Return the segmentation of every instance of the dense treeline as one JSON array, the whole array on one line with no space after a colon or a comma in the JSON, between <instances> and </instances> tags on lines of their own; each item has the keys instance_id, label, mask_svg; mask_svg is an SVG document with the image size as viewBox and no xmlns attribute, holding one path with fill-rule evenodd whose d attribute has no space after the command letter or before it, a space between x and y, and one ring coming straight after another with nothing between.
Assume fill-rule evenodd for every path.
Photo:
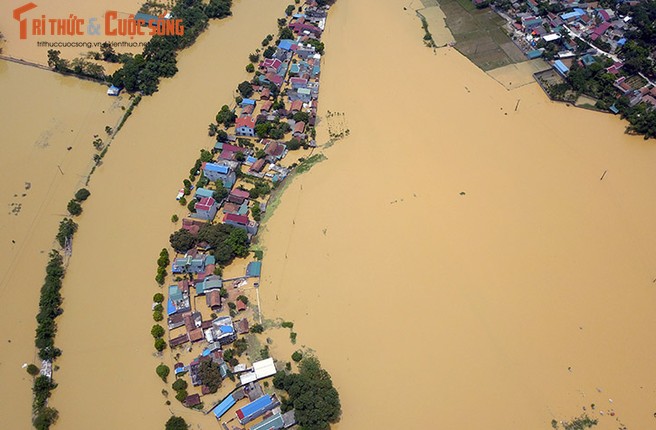
<instances>
[{"instance_id":1,"label":"dense treeline","mask_svg":"<svg viewBox=\"0 0 656 430\"><path fill-rule=\"evenodd\" d=\"M61 314L62 297L60 292L65 271L62 256L54 249L49 256L49 261L46 267L46 275L44 283L41 289L41 294L37 318L37 326L35 340L35 344L38 349L39 359L50 361L61 355L61 351L55 346L54 341L57 328L55 318ZM35 378L33 388L33 425L40 430L46 430L56 421L58 414L56 410L45 406L52 390L57 386L49 376L41 375Z\"/></svg>"},{"instance_id":2,"label":"dense treeline","mask_svg":"<svg viewBox=\"0 0 656 430\"><path fill-rule=\"evenodd\" d=\"M209 20L215 18L221 18L231 15L232 0L211 0L206 4L200 0L178 0L172 11L174 19L181 19L184 27L184 34L180 36L176 35L154 35L144 48L143 53L131 57L123 58L124 62L123 67L115 72L111 77L110 81L116 86L123 87L129 91L140 91L144 94L149 95L157 91L160 78L174 76L177 72L177 52L193 44L198 36L206 29Z\"/></svg>"},{"instance_id":3,"label":"dense treeline","mask_svg":"<svg viewBox=\"0 0 656 430\"><path fill-rule=\"evenodd\" d=\"M322 368L318 360L313 357L306 357L299 363L299 374L279 372L275 375L273 383L275 388L285 390L289 395L289 399L283 399L282 406L284 411L294 409L297 422L301 430L324 430L329 428L331 423L335 423L341 415L341 406L338 393L333 386L331 378L327 371Z\"/></svg>"},{"instance_id":4,"label":"dense treeline","mask_svg":"<svg viewBox=\"0 0 656 430\"><path fill-rule=\"evenodd\" d=\"M641 72L650 77L656 77L656 70L655 63L652 53L656 47L656 0L646 0L632 6L625 2L617 8L621 14L629 14L632 18L631 25L635 27L628 34L629 42L625 44L621 53L625 63L625 67L629 73L634 73Z\"/></svg>"},{"instance_id":5,"label":"dense treeline","mask_svg":"<svg viewBox=\"0 0 656 430\"><path fill-rule=\"evenodd\" d=\"M181 229L173 233L170 237L170 243L172 248L177 252L184 253L196 246L200 242L206 242L214 250L212 251L217 263L224 266L230 263L236 257L244 257L248 255L249 238L245 230L226 224L207 224L201 228L197 236L192 235L188 230Z\"/></svg>"}]
</instances>

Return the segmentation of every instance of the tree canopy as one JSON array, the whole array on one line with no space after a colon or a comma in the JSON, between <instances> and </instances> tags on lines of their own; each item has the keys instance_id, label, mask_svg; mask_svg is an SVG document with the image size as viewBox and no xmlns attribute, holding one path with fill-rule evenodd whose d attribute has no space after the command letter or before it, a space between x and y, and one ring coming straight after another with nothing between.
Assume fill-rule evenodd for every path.
<instances>
[{"instance_id":1,"label":"tree canopy","mask_svg":"<svg viewBox=\"0 0 656 430\"><path fill-rule=\"evenodd\" d=\"M306 357L299 363L299 374L288 374L279 371L274 378L274 388L285 390L290 396L288 400L283 403L283 410L295 409L295 417L301 429L308 430L327 430L331 423L335 423L339 419L341 412L341 406L338 394L327 371L322 369L318 359L311 357Z\"/></svg>"},{"instance_id":2,"label":"tree canopy","mask_svg":"<svg viewBox=\"0 0 656 430\"><path fill-rule=\"evenodd\" d=\"M167 421L165 426L165 430L186 430L188 429L188 425L185 420L181 417L173 416L171 416L168 421Z\"/></svg>"},{"instance_id":3,"label":"tree canopy","mask_svg":"<svg viewBox=\"0 0 656 430\"><path fill-rule=\"evenodd\" d=\"M171 246L175 251L180 253L184 253L193 248L197 244L197 239L188 231L184 229L181 229L170 235L170 242Z\"/></svg>"}]
</instances>

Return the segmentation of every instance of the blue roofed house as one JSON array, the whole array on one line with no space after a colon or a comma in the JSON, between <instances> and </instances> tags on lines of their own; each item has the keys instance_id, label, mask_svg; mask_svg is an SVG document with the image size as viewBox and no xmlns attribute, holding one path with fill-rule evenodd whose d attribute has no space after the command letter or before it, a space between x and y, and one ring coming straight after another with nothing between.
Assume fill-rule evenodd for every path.
<instances>
[{"instance_id":1,"label":"blue roofed house","mask_svg":"<svg viewBox=\"0 0 656 430\"><path fill-rule=\"evenodd\" d=\"M264 395L236 411L236 414L241 424L245 424L255 419L278 406L280 403L275 396L268 395Z\"/></svg>"},{"instance_id":2,"label":"blue roofed house","mask_svg":"<svg viewBox=\"0 0 656 430\"><path fill-rule=\"evenodd\" d=\"M120 88L113 85L112 85L108 88L107 93L107 95L112 96L117 96L120 94L121 90Z\"/></svg>"},{"instance_id":3,"label":"blue roofed house","mask_svg":"<svg viewBox=\"0 0 656 430\"><path fill-rule=\"evenodd\" d=\"M209 189L203 188L197 188L195 192L194 197L195 199L200 200L203 198L209 198L213 197L214 191Z\"/></svg>"},{"instance_id":4,"label":"blue roofed house","mask_svg":"<svg viewBox=\"0 0 656 430\"><path fill-rule=\"evenodd\" d=\"M283 428L285 423L281 414L277 413L265 419L261 422L253 426L252 426L250 430L279 430Z\"/></svg>"},{"instance_id":5,"label":"blue roofed house","mask_svg":"<svg viewBox=\"0 0 656 430\"><path fill-rule=\"evenodd\" d=\"M213 182L218 180L222 181L224 187L230 189L234 184L236 180L236 175L234 171L227 165L218 163L203 163L202 168L205 177Z\"/></svg>"},{"instance_id":6,"label":"blue roofed house","mask_svg":"<svg viewBox=\"0 0 656 430\"><path fill-rule=\"evenodd\" d=\"M190 303L189 296L181 291L177 285L171 285L168 289L167 315L171 315L176 313L183 312L190 310Z\"/></svg>"},{"instance_id":7,"label":"blue roofed house","mask_svg":"<svg viewBox=\"0 0 656 430\"><path fill-rule=\"evenodd\" d=\"M280 41L278 45L278 49L281 49L286 51L290 51L292 50L292 46L296 43L294 42L296 41L288 39L284 39Z\"/></svg>"},{"instance_id":8,"label":"blue roofed house","mask_svg":"<svg viewBox=\"0 0 656 430\"><path fill-rule=\"evenodd\" d=\"M244 108L243 107L251 105L251 106L255 106L256 104L255 100L249 98L245 98L241 101L240 106L240 107Z\"/></svg>"},{"instance_id":9,"label":"blue roofed house","mask_svg":"<svg viewBox=\"0 0 656 430\"><path fill-rule=\"evenodd\" d=\"M556 60L553 66L556 71L563 76L565 76L569 72L569 68L560 60Z\"/></svg>"},{"instance_id":10,"label":"blue roofed house","mask_svg":"<svg viewBox=\"0 0 656 430\"><path fill-rule=\"evenodd\" d=\"M222 288L222 278L217 275L212 275L207 277L201 282L196 283L195 287L196 289L196 294L201 295L213 290L220 289Z\"/></svg>"},{"instance_id":11,"label":"blue roofed house","mask_svg":"<svg viewBox=\"0 0 656 430\"><path fill-rule=\"evenodd\" d=\"M192 256L187 254L184 257L178 258L173 261L172 265L171 272L175 274L188 273L195 273L193 274L201 273L205 271L207 257L209 256L203 255Z\"/></svg>"},{"instance_id":12,"label":"blue roofed house","mask_svg":"<svg viewBox=\"0 0 656 430\"><path fill-rule=\"evenodd\" d=\"M235 341L237 337L237 334L232 321L231 317L227 316L222 316L224 317L219 317L212 321L212 326L209 332L211 336L213 342L217 342L222 345L226 345Z\"/></svg>"}]
</instances>

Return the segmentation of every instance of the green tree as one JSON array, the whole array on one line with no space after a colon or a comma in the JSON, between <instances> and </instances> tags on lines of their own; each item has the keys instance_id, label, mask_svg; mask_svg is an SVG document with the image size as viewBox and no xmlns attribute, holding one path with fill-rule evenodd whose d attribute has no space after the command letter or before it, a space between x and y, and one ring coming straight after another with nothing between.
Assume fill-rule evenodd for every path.
<instances>
[{"instance_id":1,"label":"green tree","mask_svg":"<svg viewBox=\"0 0 656 430\"><path fill-rule=\"evenodd\" d=\"M183 379L178 379L172 384L172 388L176 391L186 390L188 386L188 383Z\"/></svg>"},{"instance_id":2,"label":"green tree","mask_svg":"<svg viewBox=\"0 0 656 430\"><path fill-rule=\"evenodd\" d=\"M163 337L165 333L164 329L161 325L155 324L151 329L151 334L155 339Z\"/></svg>"},{"instance_id":3,"label":"green tree","mask_svg":"<svg viewBox=\"0 0 656 430\"><path fill-rule=\"evenodd\" d=\"M61 52L57 50L51 50L53 49L47 51L48 59L48 66L52 68L57 71L67 71L68 67L67 61L60 57Z\"/></svg>"},{"instance_id":4,"label":"green tree","mask_svg":"<svg viewBox=\"0 0 656 430\"><path fill-rule=\"evenodd\" d=\"M33 419L33 426L38 430L48 430L52 425L56 423L59 415L57 410L51 407L45 407L40 409L39 409Z\"/></svg>"},{"instance_id":5,"label":"green tree","mask_svg":"<svg viewBox=\"0 0 656 430\"><path fill-rule=\"evenodd\" d=\"M218 130L217 135L217 141L220 142L226 142L228 139L228 133L223 130Z\"/></svg>"},{"instance_id":6,"label":"green tree","mask_svg":"<svg viewBox=\"0 0 656 430\"><path fill-rule=\"evenodd\" d=\"M175 397L178 401L183 402L188 396L188 392L185 390L181 390L176 392L176 396Z\"/></svg>"},{"instance_id":7,"label":"green tree","mask_svg":"<svg viewBox=\"0 0 656 430\"><path fill-rule=\"evenodd\" d=\"M251 63L255 63L259 61L260 57L258 53L251 53L249 56L249 60Z\"/></svg>"},{"instance_id":8,"label":"green tree","mask_svg":"<svg viewBox=\"0 0 656 430\"><path fill-rule=\"evenodd\" d=\"M319 361L313 357L306 357L300 361L298 374L285 374L285 372L278 372L274 378L274 388L286 390L290 397L284 406L286 410L294 408L297 422L301 428L321 430L328 429L331 423L335 423L339 419L341 412L341 406L338 393L333 386L330 376L320 365Z\"/></svg>"},{"instance_id":9,"label":"green tree","mask_svg":"<svg viewBox=\"0 0 656 430\"><path fill-rule=\"evenodd\" d=\"M71 200L70 200L67 206L67 210L71 215L76 216L80 215L82 212L82 208L79 202L73 199Z\"/></svg>"},{"instance_id":10,"label":"green tree","mask_svg":"<svg viewBox=\"0 0 656 430\"><path fill-rule=\"evenodd\" d=\"M254 64L250 63L245 67L245 70L249 73L253 73L255 70Z\"/></svg>"},{"instance_id":11,"label":"green tree","mask_svg":"<svg viewBox=\"0 0 656 430\"><path fill-rule=\"evenodd\" d=\"M211 360L201 361L198 372L199 377L203 385L207 386L211 393L215 393L220 387L222 383L222 377L220 372L220 368L218 364Z\"/></svg>"},{"instance_id":12,"label":"green tree","mask_svg":"<svg viewBox=\"0 0 656 430\"><path fill-rule=\"evenodd\" d=\"M157 311L157 310L153 312L153 317L154 321L158 322L163 320L163 315L161 311Z\"/></svg>"},{"instance_id":13,"label":"green tree","mask_svg":"<svg viewBox=\"0 0 656 430\"><path fill-rule=\"evenodd\" d=\"M291 357L293 361L298 363L299 362L302 360L303 356L302 352L300 351L295 351L292 355Z\"/></svg>"},{"instance_id":14,"label":"green tree","mask_svg":"<svg viewBox=\"0 0 656 430\"><path fill-rule=\"evenodd\" d=\"M222 124L226 127L230 127L234 125L237 116L227 105L223 105L220 110L217 114L215 119L217 123Z\"/></svg>"},{"instance_id":15,"label":"green tree","mask_svg":"<svg viewBox=\"0 0 656 430\"><path fill-rule=\"evenodd\" d=\"M119 58L111 44L107 42L103 42L100 47L100 49L101 55L103 60L109 62L114 63L118 62Z\"/></svg>"},{"instance_id":16,"label":"green tree","mask_svg":"<svg viewBox=\"0 0 656 430\"><path fill-rule=\"evenodd\" d=\"M156 367L156 373L165 383L167 382L167 378L170 373L170 368L162 363Z\"/></svg>"},{"instance_id":17,"label":"green tree","mask_svg":"<svg viewBox=\"0 0 656 430\"><path fill-rule=\"evenodd\" d=\"M64 218L60 223L58 232L56 238L60 246L60 247L64 248L66 244L67 240L71 240L78 227L78 226L72 219L68 218Z\"/></svg>"},{"instance_id":18,"label":"green tree","mask_svg":"<svg viewBox=\"0 0 656 430\"><path fill-rule=\"evenodd\" d=\"M257 323L259 324L255 324L250 328L250 332L258 334L262 333L264 331L264 327L261 324Z\"/></svg>"},{"instance_id":19,"label":"green tree","mask_svg":"<svg viewBox=\"0 0 656 430\"><path fill-rule=\"evenodd\" d=\"M281 29L279 36L282 39L289 39L293 40L294 39L294 35L292 30L288 27L285 27Z\"/></svg>"},{"instance_id":20,"label":"green tree","mask_svg":"<svg viewBox=\"0 0 656 430\"><path fill-rule=\"evenodd\" d=\"M196 238L188 231L184 229L181 229L171 234L170 239L170 244L173 249L180 253L185 253L196 245Z\"/></svg>"},{"instance_id":21,"label":"green tree","mask_svg":"<svg viewBox=\"0 0 656 430\"><path fill-rule=\"evenodd\" d=\"M288 5L285 10L286 17L287 16L291 16L293 13L295 9L295 6L293 5Z\"/></svg>"},{"instance_id":22,"label":"green tree","mask_svg":"<svg viewBox=\"0 0 656 430\"><path fill-rule=\"evenodd\" d=\"M32 376L35 376L39 374L40 370L37 366L31 363L26 367L26 372Z\"/></svg>"},{"instance_id":23,"label":"green tree","mask_svg":"<svg viewBox=\"0 0 656 430\"><path fill-rule=\"evenodd\" d=\"M166 347L166 341L163 340L165 339L159 338L155 340L154 345L155 349L160 352L164 350Z\"/></svg>"},{"instance_id":24,"label":"green tree","mask_svg":"<svg viewBox=\"0 0 656 430\"><path fill-rule=\"evenodd\" d=\"M91 193L85 188L80 188L75 194L75 198L76 200L81 202L87 200Z\"/></svg>"},{"instance_id":25,"label":"green tree","mask_svg":"<svg viewBox=\"0 0 656 430\"><path fill-rule=\"evenodd\" d=\"M188 425L182 417L172 416L167 421L165 426L165 430L188 430Z\"/></svg>"},{"instance_id":26,"label":"green tree","mask_svg":"<svg viewBox=\"0 0 656 430\"><path fill-rule=\"evenodd\" d=\"M244 81L238 85L238 90L242 97L247 98L248 98L252 95L254 91L251 83L247 81Z\"/></svg>"},{"instance_id":27,"label":"green tree","mask_svg":"<svg viewBox=\"0 0 656 430\"><path fill-rule=\"evenodd\" d=\"M153 297L153 302L157 303L161 303L164 301L164 297L162 293L155 293Z\"/></svg>"},{"instance_id":28,"label":"green tree","mask_svg":"<svg viewBox=\"0 0 656 430\"><path fill-rule=\"evenodd\" d=\"M176 223L179 219L178 215L177 214L173 214L171 217L171 221L172 223Z\"/></svg>"}]
</instances>

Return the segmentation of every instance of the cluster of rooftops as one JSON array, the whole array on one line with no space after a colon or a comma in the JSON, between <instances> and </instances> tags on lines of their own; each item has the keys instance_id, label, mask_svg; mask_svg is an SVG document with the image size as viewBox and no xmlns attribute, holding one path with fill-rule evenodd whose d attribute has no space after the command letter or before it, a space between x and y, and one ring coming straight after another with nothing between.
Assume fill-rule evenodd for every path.
<instances>
[{"instance_id":1,"label":"cluster of rooftops","mask_svg":"<svg viewBox=\"0 0 656 430\"><path fill-rule=\"evenodd\" d=\"M325 26L327 8L321 8L312 0L303 5L302 12L292 15L288 24L296 38L280 40L271 58L264 58L258 65L259 72L253 82L254 97L240 100L234 130L228 129L227 139L217 140L212 152L212 159L201 164L200 170L207 181L206 186L186 191L193 192L194 209L182 222L182 228L194 235L207 223L221 222L244 230L250 235L256 235L259 225L249 214L249 208L258 205L263 212L267 204L256 200L249 191L240 186L240 173L275 183L283 180L291 171L280 163L289 153L284 141L257 137L257 124L270 121L285 121L293 138L312 146L314 141L310 131L316 122L321 55L310 40L319 40ZM193 345L206 345L200 354L187 363L179 362L174 365L176 377L189 376L192 386L200 388L200 393L191 394L182 402L189 407L199 406L201 397L210 393L209 388L203 385L199 373L200 364L208 360L217 364L222 378L233 375L239 378L237 387L206 411L213 413L218 421L245 398L248 402L236 410L235 417L242 426L258 420L250 429L266 430L287 428L295 424L294 410L282 414L279 401L273 393L265 393L259 382L276 374L276 364L272 358L256 361L250 366L224 361L224 349L250 330L247 314L249 306L237 296L232 316L221 315L225 298L234 299L242 287L254 282L255 287L259 286L261 262L252 260L246 268L246 273L238 278L224 279L216 273L216 261L207 244L202 242L182 255L178 255L171 263L170 272L177 280L167 288L166 315L171 349L187 345L190 353ZM228 192L218 197L215 185L219 181ZM279 92L275 109L271 85L278 86ZM300 112L305 113L299 117L307 121L292 119ZM178 200L185 196L185 190L179 190ZM247 144L241 139L248 139L252 144Z\"/></svg>"}]
</instances>

